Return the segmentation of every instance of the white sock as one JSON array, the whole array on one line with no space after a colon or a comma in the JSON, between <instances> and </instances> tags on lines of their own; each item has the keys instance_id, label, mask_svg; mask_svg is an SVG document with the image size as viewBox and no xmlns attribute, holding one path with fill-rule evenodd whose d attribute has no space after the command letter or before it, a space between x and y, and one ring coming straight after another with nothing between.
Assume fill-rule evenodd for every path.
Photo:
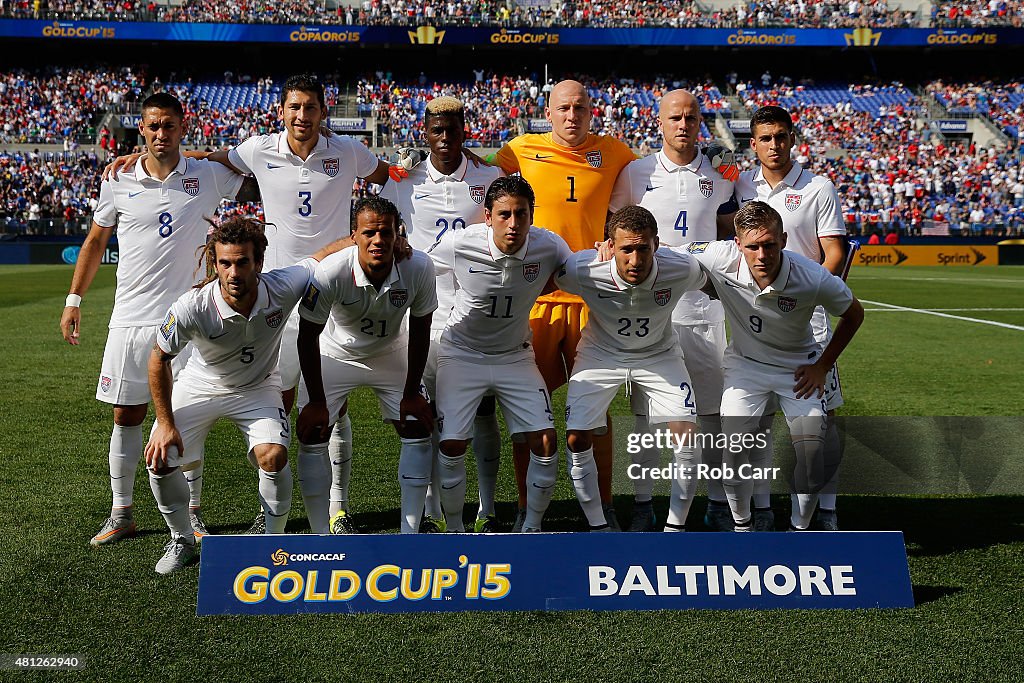
<instances>
[{"instance_id":1,"label":"white sock","mask_svg":"<svg viewBox=\"0 0 1024 683\"><path fill-rule=\"evenodd\" d=\"M112 509L129 508L133 505L133 491L137 466L143 454L142 425L126 427L115 424L111 434L108 459L110 482L112 493ZM127 514L132 514L128 509Z\"/></svg>"},{"instance_id":2,"label":"white sock","mask_svg":"<svg viewBox=\"0 0 1024 683\"><path fill-rule=\"evenodd\" d=\"M417 533L418 531L425 500L426 491L430 478L432 454L431 438L426 437L417 439L402 438L398 472L401 495L401 533Z\"/></svg>"},{"instance_id":3,"label":"white sock","mask_svg":"<svg viewBox=\"0 0 1024 683\"><path fill-rule=\"evenodd\" d=\"M347 413L338 419L333 430L329 444L329 453L332 476L331 481L329 514L332 518L340 510L348 511L348 493L351 474L352 452L352 431L350 417Z\"/></svg>"},{"instance_id":4,"label":"white sock","mask_svg":"<svg viewBox=\"0 0 1024 683\"><path fill-rule=\"evenodd\" d=\"M716 445L721 442L719 436L722 432L722 426L721 415L704 415L699 417L699 423L702 432L712 435L715 438L702 441L701 461L711 468L719 468L722 464L722 449ZM726 497L721 479L709 479L707 483L708 493L708 499L712 501L726 503ZM709 442L716 444L708 447Z\"/></svg>"},{"instance_id":5,"label":"white sock","mask_svg":"<svg viewBox=\"0 0 1024 683\"><path fill-rule=\"evenodd\" d=\"M314 534L329 534L330 510L330 463L327 443L313 444L300 444L298 451L298 478L308 520Z\"/></svg>"},{"instance_id":6,"label":"white sock","mask_svg":"<svg viewBox=\"0 0 1024 683\"><path fill-rule=\"evenodd\" d=\"M558 465L556 456L542 456L531 452L526 482L527 488L527 508L524 529L541 529L542 520L550 503L557 478Z\"/></svg>"},{"instance_id":7,"label":"white sock","mask_svg":"<svg viewBox=\"0 0 1024 683\"><path fill-rule=\"evenodd\" d=\"M478 518L495 514L495 496L500 460L500 432L497 418L495 414L484 416L476 416L474 420L474 433L472 445L477 465L479 497L479 507Z\"/></svg>"},{"instance_id":8,"label":"white sock","mask_svg":"<svg viewBox=\"0 0 1024 683\"><path fill-rule=\"evenodd\" d=\"M829 417L828 422L828 427L825 434L824 449L824 463L827 482L823 490L819 495L818 504L820 509L835 511L837 502L837 490L842 453L840 438L834 417Z\"/></svg>"},{"instance_id":9,"label":"white sock","mask_svg":"<svg viewBox=\"0 0 1024 683\"><path fill-rule=\"evenodd\" d=\"M668 515L666 521L666 531L681 531L685 524L693 499L697 483L696 468L700 461L699 451L691 446L681 448L674 453L674 462L676 466L676 476L673 480Z\"/></svg>"},{"instance_id":10,"label":"white sock","mask_svg":"<svg viewBox=\"0 0 1024 683\"><path fill-rule=\"evenodd\" d=\"M188 488L180 468L175 468L171 473L163 475L158 475L149 470L150 485L159 510L170 530L173 538L184 538L188 541L195 542L194 532L190 523L188 501L189 496Z\"/></svg>"},{"instance_id":11,"label":"white sock","mask_svg":"<svg viewBox=\"0 0 1024 683\"><path fill-rule=\"evenodd\" d=\"M796 493L791 495L791 524L794 528L803 530L809 527L817 505L818 497L823 480L823 439L819 436L804 435L795 434L793 442L796 458L793 483Z\"/></svg>"},{"instance_id":12,"label":"white sock","mask_svg":"<svg viewBox=\"0 0 1024 683\"><path fill-rule=\"evenodd\" d=\"M203 479L204 465L201 460L196 467L184 472L185 479L189 489L190 497L189 504L191 508L201 508L201 498L203 486Z\"/></svg>"},{"instance_id":13,"label":"white sock","mask_svg":"<svg viewBox=\"0 0 1024 683\"><path fill-rule=\"evenodd\" d=\"M284 468L278 472L269 472L259 469L259 480L258 491L263 511L267 534L283 534L287 523L291 505L293 486L293 478L290 466L287 462Z\"/></svg>"},{"instance_id":14,"label":"white sock","mask_svg":"<svg viewBox=\"0 0 1024 683\"><path fill-rule=\"evenodd\" d=\"M569 475L582 509L591 527L602 527L608 525L604 516L597 479L597 470L592 447L582 452L568 452L570 467Z\"/></svg>"},{"instance_id":15,"label":"white sock","mask_svg":"<svg viewBox=\"0 0 1024 683\"><path fill-rule=\"evenodd\" d=\"M660 465L661 457L660 449L653 448L640 448L638 452L632 454L632 463L640 466L642 472L647 472L650 468L654 468ZM648 475L641 478L633 479L635 502L651 502L655 482L654 478ZM635 415L634 432L638 434L650 434L650 425L646 416Z\"/></svg>"},{"instance_id":16,"label":"white sock","mask_svg":"<svg viewBox=\"0 0 1024 683\"><path fill-rule=\"evenodd\" d=\"M763 440L765 444L763 448L756 445L760 440L755 439L755 444L749 451L749 461L754 471L764 471L755 469L771 467L774 455L773 436L771 432L763 432ZM754 507L762 509L771 508L771 480L766 477L760 477L752 482L752 493Z\"/></svg>"},{"instance_id":17,"label":"white sock","mask_svg":"<svg viewBox=\"0 0 1024 683\"><path fill-rule=\"evenodd\" d=\"M438 462L440 437L440 434L436 427L431 435L431 448L432 448L430 481L427 488L425 499L424 514L438 520L442 520L444 515L442 507L440 491L441 482L440 466Z\"/></svg>"},{"instance_id":18,"label":"white sock","mask_svg":"<svg viewBox=\"0 0 1024 683\"><path fill-rule=\"evenodd\" d=\"M441 452L438 457L441 484L440 491L440 496L448 531L453 532L463 532L465 529L462 516L465 502L466 482L465 455L449 456Z\"/></svg>"}]
</instances>

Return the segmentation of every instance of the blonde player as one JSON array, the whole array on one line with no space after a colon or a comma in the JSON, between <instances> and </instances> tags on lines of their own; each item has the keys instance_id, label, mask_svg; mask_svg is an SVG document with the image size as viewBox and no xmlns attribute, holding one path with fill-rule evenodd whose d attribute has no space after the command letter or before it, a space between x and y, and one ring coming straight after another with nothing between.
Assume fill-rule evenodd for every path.
<instances>
[{"instance_id":1,"label":"blonde player","mask_svg":"<svg viewBox=\"0 0 1024 683\"><path fill-rule=\"evenodd\" d=\"M695 467L700 459L695 443L697 409L692 385L672 323L673 311L685 292L696 290L707 281L698 263L686 254L659 249L658 224L651 212L639 206L626 206L612 215L608 222L609 245L614 257L612 262L597 261L593 250L574 253L555 280L561 290L581 295L590 309L590 320L583 333L567 395L567 440L571 479L592 531L610 530L600 505L592 447L592 431L604 427L606 412L619 387L626 383L635 408L653 424L664 424L678 440L673 462L675 470L666 531L683 531L696 483Z\"/></svg>"},{"instance_id":2,"label":"blonde player","mask_svg":"<svg viewBox=\"0 0 1024 683\"><path fill-rule=\"evenodd\" d=\"M649 210L658 221L660 243L666 246L682 246L695 241L711 241L732 235L733 183L725 179L696 145L702 120L698 100L684 89L665 93L659 104L659 122L664 144L659 152L630 163L619 175L609 204L613 212L629 205L639 205ZM702 430L713 438L705 441L701 459L710 467L720 466L722 454L715 437L722 432L719 412L722 390L722 362L726 345L725 317L721 304L700 291L690 291L683 295L673 310L672 320L688 373L692 379ZM656 524L652 504L653 479L634 479L636 499L630 531L652 531ZM721 482L715 479L708 479L709 503L705 521L713 530L731 530L732 520ZM661 458L657 449L642 449L632 457L642 470L653 466ZM639 433L650 431L645 417L638 414L634 430Z\"/></svg>"},{"instance_id":3,"label":"blonde player","mask_svg":"<svg viewBox=\"0 0 1024 683\"><path fill-rule=\"evenodd\" d=\"M775 106L765 106L757 110L751 120L751 146L759 161L759 167L742 173L736 183L736 196L740 206L755 199L766 202L782 215L785 230L789 238L787 249L821 264L834 275L841 275L846 257L846 228L842 217L841 204L836 188L829 179L812 173L793 160L791 155L795 140L792 118L786 110ZM819 512L814 527L824 530L837 530L835 485L838 474L839 435L834 420L835 409L844 404L837 367L830 370L825 390L830 419L826 442L833 464L829 489L822 492ZM755 489L755 525L767 529L774 525L768 488L762 481ZM828 342L830 334L828 317L823 308L819 308L812 319L816 339L823 348Z\"/></svg>"},{"instance_id":4,"label":"blonde player","mask_svg":"<svg viewBox=\"0 0 1024 683\"><path fill-rule=\"evenodd\" d=\"M409 171L409 177L398 183L387 183L380 194L397 205L406 227L406 239L414 249L426 251L449 230L460 230L470 225L484 222L484 201L486 190L495 179L504 175L500 168L470 163L464 155L462 145L465 135L465 117L462 103L454 97L437 97L427 104L424 119L425 137L430 149L429 158ZM477 463L480 506L474 532L496 532L495 493L500 453L500 437L493 397L484 398L474 420L473 449ZM455 279L450 273L437 278L438 311L432 318L430 353L423 376L423 382L431 399L436 402L436 382L438 342L454 303ZM428 489L426 512L420 528L424 531L443 531L437 451L439 431L432 433L435 440L431 485ZM336 510L336 488L332 486L332 515ZM335 470L335 481L339 481L339 474Z\"/></svg>"},{"instance_id":5,"label":"blonde player","mask_svg":"<svg viewBox=\"0 0 1024 683\"><path fill-rule=\"evenodd\" d=\"M301 305L298 350L303 376L299 394L300 412L297 424L300 468L304 462L317 465L325 476L330 472L326 442L350 391L360 386L370 387L377 395L383 419L393 424L401 440L398 478L401 490L401 533L415 533L419 528L431 466L431 432L433 421L429 405L420 392L422 375L429 349L431 316L437 307L434 269L428 256L413 250L412 257L398 264L394 255L400 214L392 203L378 196L361 199L353 210L356 222L352 238L356 245L324 260L317 268ZM332 518L329 511L329 479L308 478L322 485L302 489L310 524L315 533L355 533L355 529L345 510L338 510Z\"/></svg>"},{"instance_id":6,"label":"blonde player","mask_svg":"<svg viewBox=\"0 0 1024 683\"><path fill-rule=\"evenodd\" d=\"M724 429L730 434L755 434L760 419L780 405L789 423L797 458L790 529L803 530L810 526L823 478L822 452L827 408L823 399L827 374L863 322L863 309L844 282L820 265L800 255L783 250L787 243L780 214L766 203L753 200L740 209L735 216L736 237L733 242L693 243L684 248L699 259L722 301L733 334L725 358L725 386L721 407ZM746 450L741 454L729 451L724 462L733 469L735 476L726 480L725 485L737 532L752 530L751 498L754 478L744 477L738 465L750 463ZM817 306L841 318L829 343L822 350L813 333L811 319Z\"/></svg>"},{"instance_id":7,"label":"blonde player","mask_svg":"<svg viewBox=\"0 0 1024 683\"><path fill-rule=\"evenodd\" d=\"M96 394L97 400L114 405L114 421L108 460L113 501L110 515L90 542L94 546L113 543L137 533L133 515L133 491L136 470L143 453L142 425L151 396L146 366L159 324L171 303L194 283L194 259L196 250L204 244L209 226L205 219L213 216L221 199L247 199L241 192L242 178L220 165L183 157L178 146L184 131L184 113L179 101L166 93L157 93L143 100L139 131L146 141L147 157L135 161L118 182L103 180L92 226L80 252L60 324L65 341L73 345L80 344L81 322L80 302L92 283L111 235L117 230L119 250L115 302ZM201 466L189 473L193 525L200 534L208 533L200 515Z\"/></svg>"},{"instance_id":8,"label":"blonde player","mask_svg":"<svg viewBox=\"0 0 1024 683\"><path fill-rule=\"evenodd\" d=\"M180 297L172 304L159 329L148 367L157 417L145 452L153 494L172 535L155 570L167 575L191 563L198 554L193 527L188 516L188 491L183 472L202 457L205 438L218 419L225 416L237 425L247 439L249 460L259 468L259 491L268 533L284 533L290 506L293 483L287 455L291 427L282 403L277 361L286 318L304 293L317 261L338 247L336 242L294 266L261 273L266 243L262 224L249 219L230 219L211 233L204 258L217 274ZM195 350L172 388L171 361L190 343Z\"/></svg>"},{"instance_id":9,"label":"blonde player","mask_svg":"<svg viewBox=\"0 0 1024 683\"><path fill-rule=\"evenodd\" d=\"M438 411L441 424L441 498L449 531L463 531L462 513L465 501L466 475L464 457L480 398L492 392L502 409L512 435L522 435L531 453L526 477L528 486L527 504L521 531L541 531L542 520L550 502L557 474L557 443L549 393L536 364L530 341L529 311L550 278L572 253L564 241L554 233L532 226L534 195L531 186L520 176L508 176L492 182L485 199L485 222L459 231L448 231L429 253L439 274L454 273L459 288L438 351Z\"/></svg>"}]
</instances>

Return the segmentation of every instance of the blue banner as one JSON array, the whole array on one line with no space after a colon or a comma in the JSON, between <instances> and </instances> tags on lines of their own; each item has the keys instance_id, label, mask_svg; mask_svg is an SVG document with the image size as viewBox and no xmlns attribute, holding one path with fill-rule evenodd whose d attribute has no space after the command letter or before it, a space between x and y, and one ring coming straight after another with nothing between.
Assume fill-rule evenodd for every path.
<instances>
[{"instance_id":1,"label":"blue banner","mask_svg":"<svg viewBox=\"0 0 1024 683\"><path fill-rule=\"evenodd\" d=\"M844 29L714 29L632 28L599 29L591 28L525 28L417 26L330 26L263 24L208 24L204 23L63 21L0 19L0 37L70 40L84 39L325 44L418 45L490 45L521 47L566 45L570 46L633 45L666 46L833 47L918 46L967 47L1024 44L1024 29L1009 28L907 29L873 29L864 27Z\"/></svg>"},{"instance_id":2,"label":"blue banner","mask_svg":"<svg viewBox=\"0 0 1024 683\"><path fill-rule=\"evenodd\" d=\"M406 612L704 609L810 609L910 607L914 604L902 532L806 532L802 533L563 534L497 535L206 536L202 544L197 614L395 613Z\"/></svg>"}]
</instances>

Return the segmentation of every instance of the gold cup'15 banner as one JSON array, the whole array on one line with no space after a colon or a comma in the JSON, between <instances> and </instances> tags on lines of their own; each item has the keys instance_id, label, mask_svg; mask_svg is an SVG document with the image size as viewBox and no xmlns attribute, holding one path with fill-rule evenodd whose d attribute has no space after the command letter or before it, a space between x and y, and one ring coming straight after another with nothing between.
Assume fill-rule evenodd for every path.
<instances>
[{"instance_id":1,"label":"gold cup'15 banner","mask_svg":"<svg viewBox=\"0 0 1024 683\"><path fill-rule=\"evenodd\" d=\"M993 245L974 246L970 245L863 245L855 256L854 265L861 266L999 266L998 247Z\"/></svg>"}]
</instances>

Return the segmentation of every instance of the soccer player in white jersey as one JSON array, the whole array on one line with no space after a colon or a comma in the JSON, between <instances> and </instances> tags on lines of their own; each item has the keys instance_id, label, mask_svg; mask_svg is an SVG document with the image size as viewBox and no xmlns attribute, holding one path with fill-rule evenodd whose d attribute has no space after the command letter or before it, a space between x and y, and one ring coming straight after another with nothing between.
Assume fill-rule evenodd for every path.
<instances>
[{"instance_id":1,"label":"soccer player in white jersey","mask_svg":"<svg viewBox=\"0 0 1024 683\"><path fill-rule=\"evenodd\" d=\"M114 304L96 396L102 402L114 404L114 422L108 458L112 496L112 511L90 543L94 546L112 543L135 534L133 496L136 468L143 454L142 425L151 396L146 364L159 325L169 305L195 282L194 260L197 249L204 245L209 226L205 219L213 216L221 199L247 199L241 191L242 178L219 165L184 157L178 148L184 129L184 114L179 100L160 92L145 99L138 131L144 137L148 154L124 173L120 182L103 181L92 226L80 252L60 324L64 339L74 346L80 344L81 322L80 305L94 278L109 240L116 227L120 254ZM205 533L200 514L201 469L190 472L191 503L196 528Z\"/></svg>"},{"instance_id":2,"label":"soccer player in white jersey","mask_svg":"<svg viewBox=\"0 0 1024 683\"><path fill-rule=\"evenodd\" d=\"M393 423L401 440L398 478L401 490L401 533L418 532L431 466L432 410L421 392L421 380L429 349L431 318L437 306L434 269L429 257L417 251L399 264L394 258L399 219L397 208L388 200L375 196L358 201L353 211L356 222L353 238L357 248L348 248L319 264L300 306L298 349L303 378L299 393L300 413L298 423L300 475L307 484L302 490L310 523L314 533L353 533L354 527L345 510L329 515L330 468L326 440L350 391L367 385L376 393L384 420Z\"/></svg>"},{"instance_id":3,"label":"soccer player in white jersey","mask_svg":"<svg viewBox=\"0 0 1024 683\"><path fill-rule=\"evenodd\" d=\"M751 120L751 147L759 160L759 166L741 174L736 184L736 197L740 205L756 199L768 203L783 216L785 230L789 238L787 249L821 264L834 275L842 275L846 253L846 229L842 216L841 203L833 183L827 178L813 174L791 158L791 153L795 143L792 118L786 110L774 105L758 108ZM823 530L837 530L835 485L838 474L839 435L834 420L835 409L844 404L837 368L831 368L826 385L826 400L830 417L826 441L832 475L828 490L822 492L819 513L814 525ZM770 508L770 496L765 482L760 482L755 489L755 515L762 526L772 526L774 521ZM812 319L816 338L823 348L830 337L829 320L823 308L819 308Z\"/></svg>"},{"instance_id":4,"label":"soccer player in white jersey","mask_svg":"<svg viewBox=\"0 0 1024 683\"><path fill-rule=\"evenodd\" d=\"M529 312L551 276L563 265L572 252L562 238L551 232L532 225L535 196L528 182L518 175L495 179L485 197L485 223L445 233L429 253L439 274L452 273L457 281L455 304L441 338L437 371L438 413L441 426L441 495L448 531L462 531L466 481L465 456L479 399L492 392L502 409L511 434L524 436L531 453L527 476L527 508L523 531L539 531L552 495L557 473L557 444L549 393L536 364L531 342Z\"/></svg>"},{"instance_id":5,"label":"soccer player in white jersey","mask_svg":"<svg viewBox=\"0 0 1024 683\"><path fill-rule=\"evenodd\" d=\"M568 390L566 417L571 480L592 531L610 530L601 508L593 451L593 431L605 427L607 410L620 385L628 385L634 407L650 424L665 425L677 439L673 463L676 468L665 531L683 531L696 483L695 467L700 459L695 444L697 409L692 385L672 323L673 311L685 292L696 290L707 281L698 263L686 254L659 249L658 222L653 214L641 206L627 206L612 214L607 226L613 261L594 260L597 254L593 249L575 253L557 275L555 284L564 291L580 295L590 309L590 319L583 330Z\"/></svg>"},{"instance_id":6,"label":"soccer player in white jersey","mask_svg":"<svg viewBox=\"0 0 1024 683\"><path fill-rule=\"evenodd\" d=\"M427 160L410 170L408 178L399 183L387 183L380 194L397 205L406 227L406 239L415 250L427 251L444 232L484 222L484 196L491 182L504 174L501 168L470 163L463 153L465 130L464 107L457 98L445 96L433 99L427 104L424 120L425 135L430 151ZM495 496L500 454L500 436L493 397L485 397L474 420L473 449L477 464L480 506L474 530L478 532L496 531ZM436 378L438 342L454 302L455 291L454 278L450 273L437 278L438 312L432 317L431 346L423 381L430 398L436 402ZM422 531L443 531L443 514L440 504L440 484L437 460L438 446L435 442L431 482L427 495L426 513L422 522ZM336 492L332 486L331 504L335 505ZM435 429L432 438L439 443L439 432Z\"/></svg>"},{"instance_id":7,"label":"soccer player in white jersey","mask_svg":"<svg viewBox=\"0 0 1024 683\"><path fill-rule=\"evenodd\" d=\"M664 145L659 152L632 162L619 174L609 207L613 212L629 205L639 205L649 210L658 219L660 244L679 247L694 241L711 241L732 236L733 183L722 177L696 145L702 119L698 100L686 90L675 90L665 94L659 103L659 121ZM713 437L706 440L701 459L712 468L720 465L722 454L714 435L721 434L721 420L718 412L722 390L722 362L726 345L724 314L721 304L699 291L690 291L683 295L674 308L672 319L692 385L702 430ZM636 496L631 531L651 531L656 525L652 503L653 480L636 478L634 482ZM705 521L713 530L731 530L731 516L720 480L708 479L709 504ZM660 460L658 449L641 449L632 459L644 471ZM649 427L644 416L638 414L634 430L638 433L648 433Z\"/></svg>"},{"instance_id":8,"label":"soccer player in white jersey","mask_svg":"<svg viewBox=\"0 0 1024 683\"><path fill-rule=\"evenodd\" d=\"M740 209L735 216L736 237L733 242L691 243L686 249L700 260L724 306L732 335L725 359L725 385L721 408L724 429L729 435L757 433L760 420L780 406L789 425L797 455L790 529L807 530L812 520L820 487L824 485L823 438L826 427L826 406L823 398L827 374L863 322L863 309L844 282L819 264L796 253L783 250L787 242L780 213L766 203L753 200ZM746 449L728 450L723 459L734 471L734 476L724 482L737 531L752 530L751 499L754 479L771 479L766 476L745 476L739 465L751 463ZM813 334L811 318L819 305L841 319L824 350Z\"/></svg>"}]
</instances>

